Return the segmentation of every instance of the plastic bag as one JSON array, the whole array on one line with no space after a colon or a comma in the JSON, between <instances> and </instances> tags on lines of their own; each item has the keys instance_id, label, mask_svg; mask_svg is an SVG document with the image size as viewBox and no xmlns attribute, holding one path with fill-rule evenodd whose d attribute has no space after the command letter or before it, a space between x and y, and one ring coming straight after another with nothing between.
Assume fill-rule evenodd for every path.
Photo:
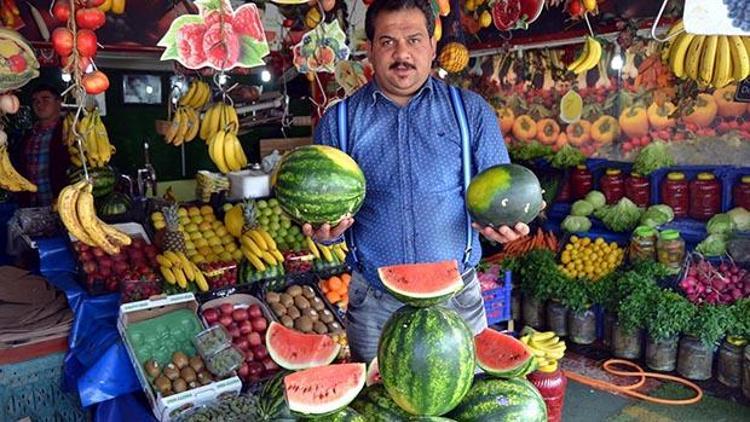
<instances>
[{"instance_id":1,"label":"plastic bag","mask_svg":"<svg viewBox=\"0 0 750 422\"><path fill-rule=\"evenodd\" d=\"M271 173L278 163L282 157L278 150L274 150L273 152L262 159L262 168L265 173Z\"/></svg>"}]
</instances>

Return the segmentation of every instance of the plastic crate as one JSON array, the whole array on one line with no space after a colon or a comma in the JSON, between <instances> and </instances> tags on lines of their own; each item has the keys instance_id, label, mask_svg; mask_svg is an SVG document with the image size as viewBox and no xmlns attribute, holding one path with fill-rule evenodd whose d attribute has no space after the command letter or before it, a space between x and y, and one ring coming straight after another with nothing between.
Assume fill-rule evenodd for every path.
<instances>
[{"instance_id":1,"label":"plastic crate","mask_svg":"<svg viewBox=\"0 0 750 422\"><path fill-rule=\"evenodd\" d=\"M39 358L18 363L0 366L0 420L7 421L13 421L28 417L32 420L48 422L59 421L87 421L87 414L81 407L77 397L62 392L62 377L64 353L56 353Z\"/></svg>"},{"instance_id":2,"label":"plastic crate","mask_svg":"<svg viewBox=\"0 0 750 422\"><path fill-rule=\"evenodd\" d=\"M496 288L483 291L482 294L488 324L492 325L501 322L507 321L511 319L511 293L512 289L511 276L511 271L507 270L502 274L503 279L498 281L498 287Z\"/></svg>"}]
</instances>

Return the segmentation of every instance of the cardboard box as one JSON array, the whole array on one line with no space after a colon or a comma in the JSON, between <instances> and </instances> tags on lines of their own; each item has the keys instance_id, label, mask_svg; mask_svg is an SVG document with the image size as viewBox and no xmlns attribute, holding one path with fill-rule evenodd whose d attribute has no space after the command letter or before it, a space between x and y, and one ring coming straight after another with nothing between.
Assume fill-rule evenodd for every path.
<instances>
[{"instance_id":1,"label":"cardboard box","mask_svg":"<svg viewBox=\"0 0 750 422\"><path fill-rule=\"evenodd\" d=\"M163 422L172 421L191 409L211 403L222 397L238 396L243 385L236 375L204 386L166 397L163 397L153 389L128 340L127 331L128 325L164 315L170 312L182 309L188 309L195 313L199 306L192 292L181 294L128 303L121 305L118 320L118 330L126 347L131 362L156 418Z\"/></svg>"}]
</instances>

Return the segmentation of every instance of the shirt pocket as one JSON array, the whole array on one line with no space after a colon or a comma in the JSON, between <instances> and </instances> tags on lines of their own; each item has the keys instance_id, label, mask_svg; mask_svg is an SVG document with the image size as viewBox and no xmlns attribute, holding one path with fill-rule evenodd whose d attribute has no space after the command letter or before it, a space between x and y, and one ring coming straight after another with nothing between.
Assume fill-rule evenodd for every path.
<instances>
[{"instance_id":1,"label":"shirt pocket","mask_svg":"<svg viewBox=\"0 0 750 422\"><path fill-rule=\"evenodd\" d=\"M367 190L386 191L397 190L400 184L400 168L399 145L394 144L399 140L393 139L390 135L377 133L373 128L358 134L355 141L352 145L351 154L362 170L365 176Z\"/></svg>"},{"instance_id":2,"label":"shirt pocket","mask_svg":"<svg viewBox=\"0 0 750 422\"><path fill-rule=\"evenodd\" d=\"M412 149L411 160L413 183L416 191L428 193L446 193L463 187L462 170L462 152L460 134L458 128L446 127L437 127L430 133L417 131L412 138Z\"/></svg>"}]
</instances>

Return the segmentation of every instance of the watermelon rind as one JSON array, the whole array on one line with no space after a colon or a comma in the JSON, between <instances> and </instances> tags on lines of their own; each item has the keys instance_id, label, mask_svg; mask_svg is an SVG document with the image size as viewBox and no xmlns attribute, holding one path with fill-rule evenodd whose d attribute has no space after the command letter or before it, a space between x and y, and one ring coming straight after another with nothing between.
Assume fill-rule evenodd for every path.
<instances>
[{"instance_id":1,"label":"watermelon rind","mask_svg":"<svg viewBox=\"0 0 750 422\"><path fill-rule=\"evenodd\" d=\"M509 378L523 377L536 369L536 360L532 351L524 343L509 335L497 331L490 328L487 328L478 335L474 337L474 341L477 358L477 365L485 372L495 377L508 379ZM515 365L510 366L507 361L513 359L519 359Z\"/></svg>"},{"instance_id":2,"label":"watermelon rind","mask_svg":"<svg viewBox=\"0 0 750 422\"><path fill-rule=\"evenodd\" d=\"M298 370L327 365L334 361L339 354L341 346L329 336L316 334L306 334L288 328L272 320L266 332L266 346L269 354L273 361L281 367L290 370Z\"/></svg>"},{"instance_id":3,"label":"watermelon rind","mask_svg":"<svg viewBox=\"0 0 750 422\"><path fill-rule=\"evenodd\" d=\"M368 419L351 407L347 407L334 413L326 415L313 416L304 417L301 419L308 421L331 422L368 422Z\"/></svg>"},{"instance_id":4,"label":"watermelon rind","mask_svg":"<svg viewBox=\"0 0 750 422\"><path fill-rule=\"evenodd\" d=\"M409 306L405 306L396 311L386 323L381 335L378 351L378 364L383 384L394 402L412 415L439 416L448 412L456 406L471 387L476 366L473 337L467 325L455 311L442 307L417 308Z\"/></svg>"},{"instance_id":5,"label":"watermelon rind","mask_svg":"<svg viewBox=\"0 0 750 422\"><path fill-rule=\"evenodd\" d=\"M377 384L364 390L359 396L350 406L366 417L369 422L402 422L408 420L412 415L408 413L397 405L389 395L382 384Z\"/></svg>"},{"instance_id":6,"label":"watermelon rind","mask_svg":"<svg viewBox=\"0 0 750 422\"><path fill-rule=\"evenodd\" d=\"M378 274L383 285L390 294L403 303L416 307L430 307L443 302L449 299L464 287L463 280L457 268L457 262L453 260L433 263L406 264L382 267L378 268ZM403 269L425 266L433 266L435 265L446 265L454 274L450 275L447 283L443 286L428 292L422 292L408 291L398 286L396 282L399 278L398 272ZM423 280L426 282L431 282L434 284L437 280ZM413 280L416 282L422 282L422 280Z\"/></svg>"},{"instance_id":7,"label":"watermelon rind","mask_svg":"<svg viewBox=\"0 0 750 422\"><path fill-rule=\"evenodd\" d=\"M366 388L376 384L382 383L382 379L381 379L378 365L377 361L377 357L376 355L368 366L366 381Z\"/></svg>"},{"instance_id":8,"label":"watermelon rind","mask_svg":"<svg viewBox=\"0 0 750 422\"><path fill-rule=\"evenodd\" d=\"M545 403L540 393L529 381L520 378L506 380L490 379L477 381L459 405L447 416L459 421L476 422L511 421L536 422L545 422L547 418L547 411Z\"/></svg>"},{"instance_id":9,"label":"watermelon rind","mask_svg":"<svg viewBox=\"0 0 750 422\"><path fill-rule=\"evenodd\" d=\"M284 378L285 396L289 408L294 415L305 417L314 417L329 416L348 406L351 402L355 400L364 386L366 373L366 366L361 363L348 363L311 368L288 375ZM305 403L291 399L290 394L295 393L300 390L318 399L319 403ZM336 381L347 381L350 376L354 376L354 381L351 386L342 385Z\"/></svg>"}]
</instances>

